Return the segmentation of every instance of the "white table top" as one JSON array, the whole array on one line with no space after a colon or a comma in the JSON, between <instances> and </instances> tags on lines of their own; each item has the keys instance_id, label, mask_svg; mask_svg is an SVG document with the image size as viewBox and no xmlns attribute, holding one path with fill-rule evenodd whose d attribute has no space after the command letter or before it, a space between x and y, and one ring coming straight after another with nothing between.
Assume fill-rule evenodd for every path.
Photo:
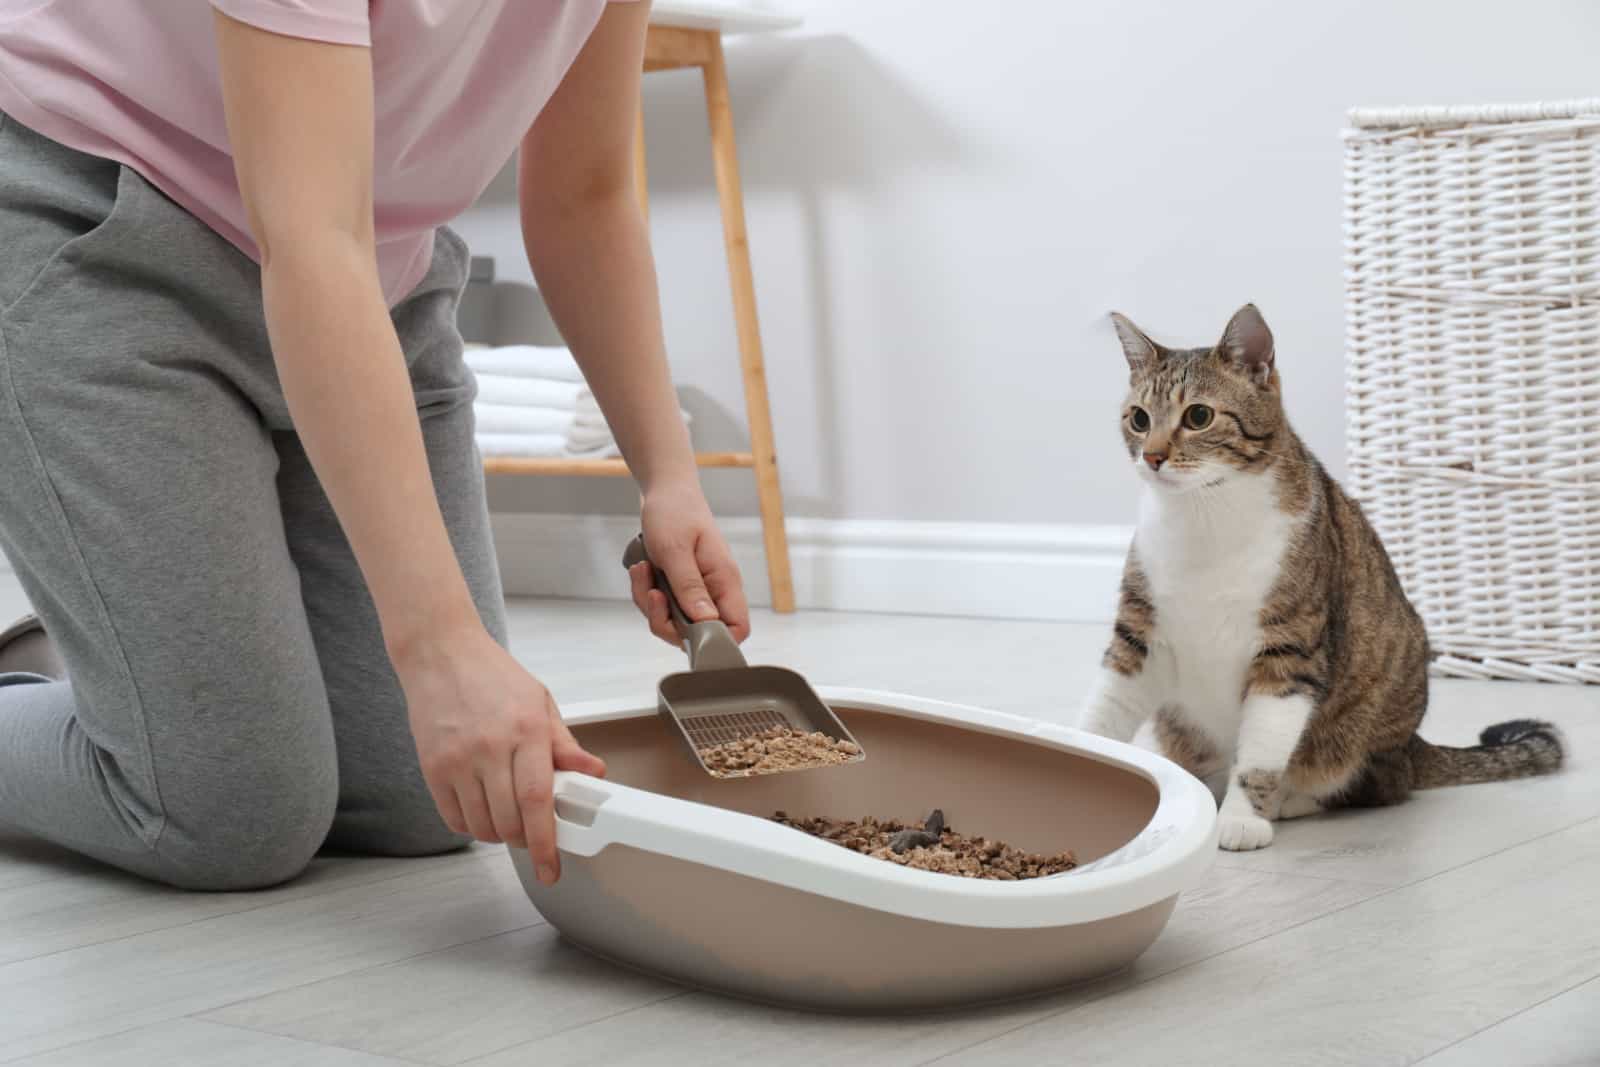
<instances>
[{"instance_id":1,"label":"white table top","mask_svg":"<svg viewBox=\"0 0 1600 1067\"><path fill-rule=\"evenodd\" d=\"M743 2L736 0L655 0L650 17L651 24L696 29L715 30L725 34L761 33L794 28L802 25L803 19L762 0Z\"/></svg>"}]
</instances>

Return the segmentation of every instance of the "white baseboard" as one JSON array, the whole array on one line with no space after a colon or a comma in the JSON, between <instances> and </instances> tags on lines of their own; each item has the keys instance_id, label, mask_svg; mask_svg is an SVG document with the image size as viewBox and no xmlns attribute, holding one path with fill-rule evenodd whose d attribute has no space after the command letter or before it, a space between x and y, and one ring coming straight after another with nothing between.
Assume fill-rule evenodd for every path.
<instances>
[{"instance_id":1,"label":"white baseboard","mask_svg":"<svg viewBox=\"0 0 1600 1067\"><path fill-rule=\"evenodd\" d=\"M897 521L790 519L788 526L792 572L798 608L805 609L1105 623L1114 619L1117 587L1132 529L1118 526L957 523ZM626 598L619 553L637 530L636 519L620 516L518 514L494 514L492 525L507 594L612 600ZM759 521L733 518L720 524L742 569L752 604L770 606ZM11 571L0 556L0 575Z\"/></svg>"},{"instance_id":2,"label":"white baseboard","mask_svg":"<svg viewBox=\"0 0 1600 1067\"><path fill-rule=\"evenodd\" d=\"M1117 587L1132 529L1112 526L791 519L787 526L797 604L801 609L923 614L1107 623L1114 617ZM619 555L637 529L637 520L622 516L519 514L501 513L492 519L507 594L620 600L627 595ZM752 518L725 520L721 525L745 577L752 604L770 605L759 521Z\"/></svg>"}]
</instances>

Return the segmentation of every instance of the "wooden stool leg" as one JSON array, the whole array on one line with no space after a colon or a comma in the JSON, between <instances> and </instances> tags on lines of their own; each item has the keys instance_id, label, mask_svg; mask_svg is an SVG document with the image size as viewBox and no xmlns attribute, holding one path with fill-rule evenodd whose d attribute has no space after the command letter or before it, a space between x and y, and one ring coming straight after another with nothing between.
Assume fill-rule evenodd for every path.
<instances>
[{"instance_id":1,"label":"wooden stool leg","mask_svg":"<svg viewBox=\"0 0 1600 1067\"><path fill-rule=\"evenodd\" d=\"M716 182L720 203L750 432L773 607L777 612L792 612L795 606L781 491L759 327L725 61L719 33L710 33L710 57L703 69Z\"/></svg>"},{"instance_id":2,"label":"wooden stool leg","mask_svg":"<svg viewBox=\"0 0 1600 1067\"><path fill-rule=\"evenodd\" d=\"M644 118L643 104L641 100L636 123L634 164L634 177L637 197L642 215L647 223L649 219L649 196L648 191Z\"/></svg>"}]
</instances>

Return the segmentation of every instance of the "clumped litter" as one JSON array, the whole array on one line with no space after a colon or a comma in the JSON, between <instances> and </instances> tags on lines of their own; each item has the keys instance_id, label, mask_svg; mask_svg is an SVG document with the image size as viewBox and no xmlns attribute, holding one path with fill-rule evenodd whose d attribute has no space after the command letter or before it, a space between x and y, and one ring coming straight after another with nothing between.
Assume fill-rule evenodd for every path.
<instances>
[{"instance_id":1,"label":"clumped litter","mask_svg":"<svg viewBox=\"0 0 1600 1067\"><path fill-rule=\"evenodd\" d=\"M1069 871L1077 865L1073 852L1067 851L1048 856L1026 852L999 841L960 833L945 825L943 811L936 809L921 826L867 816L859 821L825 818L795 819L780 810L774 817L774 821L872 857L922 870L976 879L1010 881L1032 879Z\"/></svg>"},{"instance_id":2,"label":"clumped litter","mask_svg":"<svg viewBox=\"0 0 1600 1067\"><path fill-rule=\"evenodd\" d=\"M741 738L697 749L697 753L709 771L718 778L733 778L848 763L860 754L860 747L847 740L837 740L819 732L805 732L786 726L776 726Z\"/></svg>"}]
</instances>

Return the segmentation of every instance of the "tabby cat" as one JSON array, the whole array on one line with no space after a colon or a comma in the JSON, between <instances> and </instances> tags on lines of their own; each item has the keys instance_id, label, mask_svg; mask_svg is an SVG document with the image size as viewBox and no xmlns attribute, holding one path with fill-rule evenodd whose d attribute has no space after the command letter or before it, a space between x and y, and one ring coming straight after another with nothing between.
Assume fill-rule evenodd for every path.
<instances>
[{"instance_id":1,"label":"tabby cat","mask_svg":"<svg viewBox=\"0 0 1600 1067\"><path fill-rule=\"evenodd\" d=\"M1379 539L1357 506L1329 476L1290 427L1284 412L1271 332L1255 306L1238 310L1214 348L1173 349L1157 344L1121 315L1112 315L1131 374L1121 423L1128 454L1144 484L1135 536L1125 565L1118 615L1097 686L1080 725L1097 734L1128 741L1148 719L1163 753L1208 783L1219 800L1220 846L1230 850L1258 849L1272 842L1273 822L1337 807L1397 804L1414 789L1507 779L1552 772L1563 760L1563 740L1549 723L1521 719L1487 728L1474 748L1431 745L1416 734L1428 701L1429 646L1423 623L1407 598Z\"/></svg>"}]
</instances>

